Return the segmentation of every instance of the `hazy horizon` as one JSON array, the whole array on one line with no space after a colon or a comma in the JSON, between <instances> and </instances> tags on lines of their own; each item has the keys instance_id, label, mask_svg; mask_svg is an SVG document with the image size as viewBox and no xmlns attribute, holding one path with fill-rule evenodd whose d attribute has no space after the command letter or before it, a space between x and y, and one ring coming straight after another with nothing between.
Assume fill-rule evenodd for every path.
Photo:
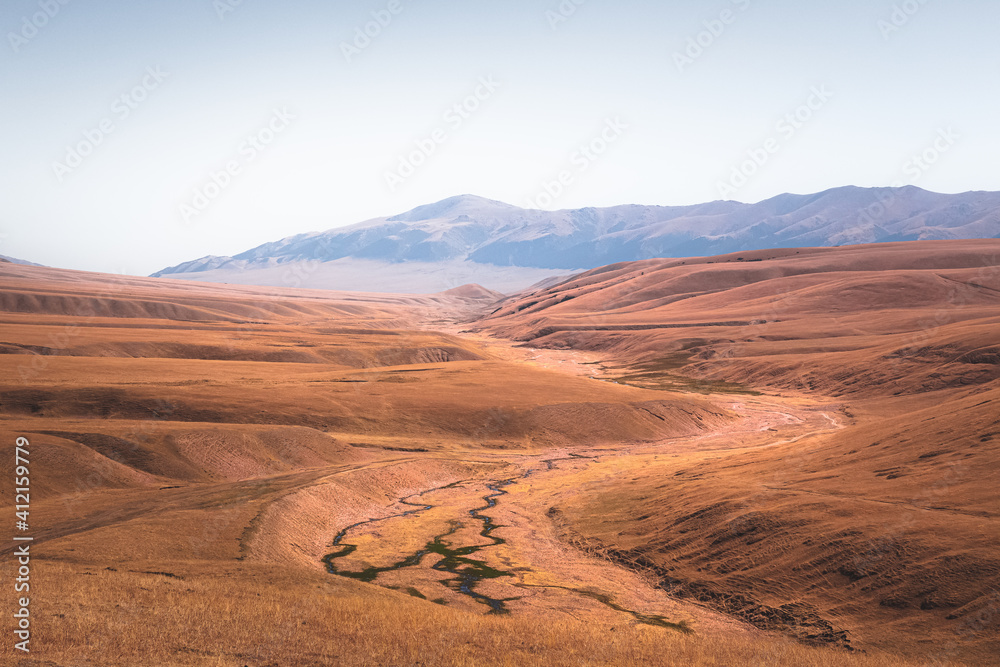
<instances>
[{"instance_id":1,"label":"hazy horizon","mask_svg":"<svg viewBox=\"0 0 1000 667\"><path fill-rule=\"evenodd\" d=\"M8 545L0 550L18 583L8 596L8 654L33 665L339 665L664 665L899 667L1000 664L1000 182L1000 89L999 2L726 0L288 1L236 0L8 0L0 7L1 255L43 266L0 262L1 416L8 430Z\"/></svg>"},{"instance_id":2,"label":"hazy horizon","mask_svg":"<svg viewBox=\"0 0 1000 667\"><path fill-rule=\"evenodd\" d=\"M975 71L994 71L1000 52L990 33L1000 15L996 4L971 0L946 5L917 0L810 7L787 1L764 5L751 1L607 4L587 0L446 4L385 0L332 7L305 0L274 6L236 0L187 0L157 7L138 6L118 0L93 7L64 0L17 1L0 8L4 38L0 74L12 93L0 111L5 130L0 254L67 268L142 274L208 254L227 255L297 233L330 229L396 213L462 193L551 210L624 204L685 205L725 199L753 203L787 192L814 193L836 187L910 185L944 193L997 189L990 171L1000 140L995 121L1000 101L995 89L969 81Z\"/></svg>"}]
</instances>

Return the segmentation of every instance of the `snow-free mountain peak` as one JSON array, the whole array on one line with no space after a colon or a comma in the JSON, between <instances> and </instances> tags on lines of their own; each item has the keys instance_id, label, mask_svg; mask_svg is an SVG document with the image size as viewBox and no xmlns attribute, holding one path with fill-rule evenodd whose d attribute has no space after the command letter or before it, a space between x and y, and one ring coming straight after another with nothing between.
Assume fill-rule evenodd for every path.
<instances>
[{"instance_id":1,"label":"snow-free mountain peak","mask_svg":"<svg viewBox=\"0 0 1000 667\"><path fill-rule=\"evenodd\" d=\"M474 282L501 292L514 291L550 277L618 262L663 257L703 256L770 248L828 246L895 241L1000 237L1000 193L977 192L949 195L913 188L864 188L848 186L813 194L783 194L755 204L724 201L685 206L652 206L632 205L552 211L525 209L474 195L458 195L396 215L325 231L291 236L230 257L210 257L169 268L153 275L232 282L405 292L436 292Z\"/></svg>"},{"instance_id":2,"label":"snow-free mountain peak","mask_svg":"<svg viewBox=\"0 0 1000 667\"><path fill-rule=\"evenodd\" d=\"M488 214L497 211L508 211L517 207L498 201L468 194L451 197L431 204L419 206L407 212L387 218L386 220L392 222L415 222L446 218L457 217L463 215L474 216Z\"/></svg>"}]
</instances>

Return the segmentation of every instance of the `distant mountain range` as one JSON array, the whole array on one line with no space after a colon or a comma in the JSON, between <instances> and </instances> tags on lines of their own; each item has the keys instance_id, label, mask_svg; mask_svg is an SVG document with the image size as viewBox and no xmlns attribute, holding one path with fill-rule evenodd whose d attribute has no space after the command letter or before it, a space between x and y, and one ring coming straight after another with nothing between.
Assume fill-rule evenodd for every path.
<instances>
[{"instance_id":1,"label":"distant mountain range","mask_svg":"<svg viewBox=\"0 0 1000 667\"><path fill-rule=\"evenodd\" d=\"M44 265L34 263L29 261L16 258L4 255L0 255L0 262L7 262L15 264L31 266L38 266L40 267Z\"/></svg>"},{"instance_id":2,"label":"distant mountain range","mask_svg":"<svg viewBox=\"0 0 1000 667\"><path fill-rule=\"evenodd\" d=\"M842 187L811 195L784 194L753 205L729 201L674 207L632 205L555 211L531 210L471 195L453 197L400 214L323 232L300 234L259 246L232 257L209 256L159 271L152 276L218 282L392 292L436 292L473 282L509 294L542 280L612 263L660 257L706 256L739 251L787 247L818 247L895 241L988 238L1000 237L1000 192L979 192L945 195L909 186L900 188Z\"/></svg>"}]
</instances>

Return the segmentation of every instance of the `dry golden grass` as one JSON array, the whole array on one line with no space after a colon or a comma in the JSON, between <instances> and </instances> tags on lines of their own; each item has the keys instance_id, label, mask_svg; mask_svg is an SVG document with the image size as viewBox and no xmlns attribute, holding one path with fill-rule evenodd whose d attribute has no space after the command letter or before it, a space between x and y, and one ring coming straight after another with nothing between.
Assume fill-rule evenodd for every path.
<instances>
[{"instance_id":1,"label":"dry golden grass","mask_svg":"<svg viewBox=\"0 0 1000 667\"><path fill-rule=\"evenodd\" d=\"M755 448L687 457L672 445L660 462L626 457L614 475L603 469L573 484L561 481L543 493L581 543L652 573L678 595L700 600L768 627L757 604L775 609L791 603L846 632L853 646L874 646L917 657L937 655L938 647L958 641L952 653L977 664L999 664L1000 504L995 480L1000 451L1000 240L976 240L819 249L753 251L730 256L622 264L593 271L555 287L512 301L478 325L484 330L528 340L533 347L585 349L605 362L598 365L606 377L644 387L739 390L739 384L768 393L791 409L796 396L816 399L841 430L791 439L770 429L757 435ZM743 394L728 393L725 402L752 404Z\"/></svg>"},{"instance_id":2,"label":"dry golden grass","mask_svg":"<svg viewBox=\"0 0 1000 667\"><path fill-rule=\"evenodd\" d=\"M952 664L997 662L984 593L996 580L996 425L997 271L984 276L975 263L994 242L811 251L776 251L692 262L647 262L594 272L535 303L515 302L493 322L502 334L540 336L546 352L456 334L480 303L454 295L415 297L340 294L124 279L29 267L1 268L0 423L33 442L33 564L34 665L115 665L903 665L900 655ZM466 486L422 499L436 507L421 516L375 522L351 532L358 551L340 563L351 568L395 563L459 519L463 545L478 537L468 511L481 506L485 483L521 476L529 467L538 473L517 483L490 513L507 543L479 557L518 576L483 582L481 593L520 595L507 617L483 616L482 606L441 586L437 570L385 572L375 583L439 593L448 606L325 574L320 560L344 526L400 513L399 499L464 479ZM705 579L726 594L751 594L771 607L805 602L867 655L807 647L664 594L665 574L686 580ZM694 635L643 625L579 592L606 594L629 610L692 623ZM615 566L569 545L570 538L646 567L642 573ZM547 471L543 458L593 455ZM618 375L624 384L593 381L594 373ZM729 380L772 393L752 397ZM431 320L454 333L420 329ZM0 474L10 480L10 459L3 459Z\"/></svg>"},{"instance_id":3,"label":"dry golden grass","mask_svg":"<svg viewBox=\"0 0 1000 667\"><path fill-rule=\"evenodd\" d=\"M188 565L174 571L182 578L78 566L50 561L37 561L36 570L44 581L32 604L39 614L31 658L36 664L240 667L341 665L366 667L432 665L463 667L477 665L610 665L621 666L674 665L698 666L765 665L892 667L908 664L885 656L858 655L806 647L778 637L761 636L750 639L707 639L653 627L624 623L608 626L565 620L538 623L536 619L474 615L377 588L315 574L248 567Z\"/></svg>"}]
</instances>

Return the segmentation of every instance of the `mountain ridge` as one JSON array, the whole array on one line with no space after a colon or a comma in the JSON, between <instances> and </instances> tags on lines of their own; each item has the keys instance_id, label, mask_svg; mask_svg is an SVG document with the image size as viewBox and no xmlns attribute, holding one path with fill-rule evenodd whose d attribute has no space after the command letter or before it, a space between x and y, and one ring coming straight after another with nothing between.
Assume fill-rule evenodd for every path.
<instances>
[{"instance_id":1,"label":"mountain ridge","mask_svg":"<svg viewBox=\"0 0 1000 667\"><path fill-rule=\"evenodd\" d=\"M570 273L619 262L666 257L691 257L784 247L821 247L902 241L1000 237L1000 193L979 191L942 195L911 186L896 188L865 188L846 186L806 195L784 194L751 205L729 200L682 206L625 205L549 211L523 208L474 195L459 195L391 216L377 218L330 230L298 234L269 242L230 257L207 256L160 270L153 277L195 278L192 274L246 273L294 263L323 264L338 261L346 266L355 260L394 265L405 281L410 263L416 287L429 269L423 265L463 265L464 282L480 282L487 288L502 291L490 273L495 269L535 269L523 287L544 278L537 270L551 271L551 275ZM458 285L436 282L431 292ZM517 282L508 270L507 290Z\"/></svg>"}]
</instances>

